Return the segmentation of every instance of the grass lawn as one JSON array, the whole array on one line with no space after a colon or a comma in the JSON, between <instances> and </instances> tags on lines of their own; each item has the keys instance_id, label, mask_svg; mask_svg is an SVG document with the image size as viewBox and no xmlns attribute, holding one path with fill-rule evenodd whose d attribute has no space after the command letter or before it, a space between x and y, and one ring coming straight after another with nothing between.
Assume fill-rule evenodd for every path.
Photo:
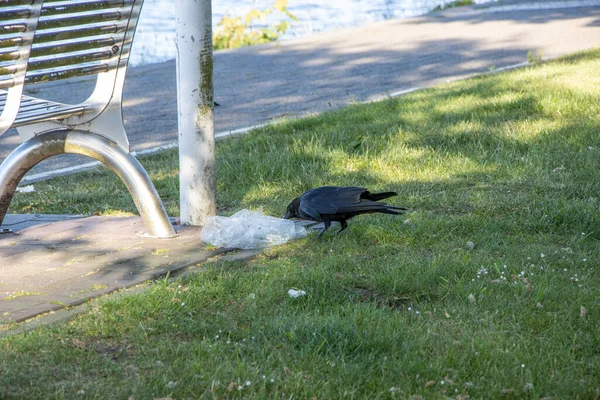
<instances>
[{"instance_id":1,"label":"grass lawn","mask_svg":"<svg viewBox=\"0 0 600 400\"><path fill-rule=\"evenodd\" d=\"M323 185L363 185L373 190L398 191L388 203L411 208L408 216L368 215L351 219L349 229L336 237L330 230L322 240L305 239L268 250L251 261L207 263L205 271L183 279L158 281L139 294L122 294L91 303L91 310L68 323L0 339L0 398L195 398L336 399L340 398L457 399L521 398L600 399L600 49L518 70L458 82L367 105L357 105L310 118L284 122L252 132L247 136L220 141L217 148L219 213L226 216L242 208L263 208L266 214L281 216L290 200L308 188ZM136 211L122 184L111 174L97 171L38 183L34 193L16 194L11 212L107 213ZM143 159L171 215L178 214L177 152L173 151ZM306 290L307 296L291 299L286 292L291 288Z\"/></svg>"}]
</instances>

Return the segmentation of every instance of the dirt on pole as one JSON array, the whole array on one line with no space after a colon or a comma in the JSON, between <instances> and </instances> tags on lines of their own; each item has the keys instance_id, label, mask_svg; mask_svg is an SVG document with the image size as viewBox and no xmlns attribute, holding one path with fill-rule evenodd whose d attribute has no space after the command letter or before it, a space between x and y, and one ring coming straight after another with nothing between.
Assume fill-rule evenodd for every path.
<instances>
[{"instance_id":1,"label":"dirt on pole","mask_svg":"<svg viewBox=\"0 0 600 400\"><path fill-rule=\"evenodd\" d=\"M212 9L211 0L175 0L177 26L176 35L177 61L178 126L180 170L180 215L182 224L198 226L202 224L205 217L216 214L216 198L214 113L212 22Z\"/></svg>"}]
</instances>

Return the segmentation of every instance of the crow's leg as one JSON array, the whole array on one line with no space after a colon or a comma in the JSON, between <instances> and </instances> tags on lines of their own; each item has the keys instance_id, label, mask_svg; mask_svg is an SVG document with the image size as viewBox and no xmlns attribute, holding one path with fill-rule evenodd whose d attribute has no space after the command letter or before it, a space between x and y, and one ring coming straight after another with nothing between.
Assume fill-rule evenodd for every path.
<instances>
[{"instance_id":1,"label":"crow's leg","mask_svg":"<svg viewBox=\"0 0 600 400\"><path fill-rule=\"evenodd\" d=\"M343 231L344 230L348 227L346 220L339 220L341 227L336 233L336 235Z\"/></svg>"},{"instance_id":2,"label":"crow's leg","mask_svg":"<svg viewBox=\"0 0 600 400\"><path fill-rule=\"evenodd\" d=\"M325 220L324 222L323 220L324 226L324 227L322 231L318 234L316 238L318 239L319 238L323 235L326 230L330 227L331 223L329 220Z\"/></svg>"}]
</instances>

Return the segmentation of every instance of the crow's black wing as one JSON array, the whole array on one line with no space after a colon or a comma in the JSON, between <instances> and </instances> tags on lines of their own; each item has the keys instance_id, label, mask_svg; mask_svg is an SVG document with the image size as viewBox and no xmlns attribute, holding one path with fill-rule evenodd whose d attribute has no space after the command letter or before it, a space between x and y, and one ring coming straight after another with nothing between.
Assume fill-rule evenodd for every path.
<instances>
[{"instance_id":1,"label":"crow's black wing","mask_svg":"<svg viewBox=\"0 0 600 400\"><path fill-rule=\"evenodd\" d=\"M360 197L367 189L360 187L342 187L324 186L309 190L301 196L300 211L314 218L324 215L331 215L352 212L357 209L364 210L367 204L378 204L368 200L361 200Z\"/></svg>"}]
</instances>

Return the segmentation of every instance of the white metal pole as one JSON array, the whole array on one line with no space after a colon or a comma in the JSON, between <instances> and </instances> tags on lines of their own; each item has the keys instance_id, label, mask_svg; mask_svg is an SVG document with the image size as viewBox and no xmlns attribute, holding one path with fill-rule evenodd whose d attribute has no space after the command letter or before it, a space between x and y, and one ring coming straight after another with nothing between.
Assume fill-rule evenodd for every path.
<instances>
[{"instance_id":1,"label":"white metal pole","mask_svg":"<svg viewBox=\"0 0 600 400\"><path fill-rule=\"evenodd\" d=\"M201 226L206 216L216 214L215 146L213 114L214 110L212 24L212 13L211 0L175 0L177 27L176 31L177 63L178 117L180 174L180 215L182 224Z\"/></svg>"}]
</instances>

